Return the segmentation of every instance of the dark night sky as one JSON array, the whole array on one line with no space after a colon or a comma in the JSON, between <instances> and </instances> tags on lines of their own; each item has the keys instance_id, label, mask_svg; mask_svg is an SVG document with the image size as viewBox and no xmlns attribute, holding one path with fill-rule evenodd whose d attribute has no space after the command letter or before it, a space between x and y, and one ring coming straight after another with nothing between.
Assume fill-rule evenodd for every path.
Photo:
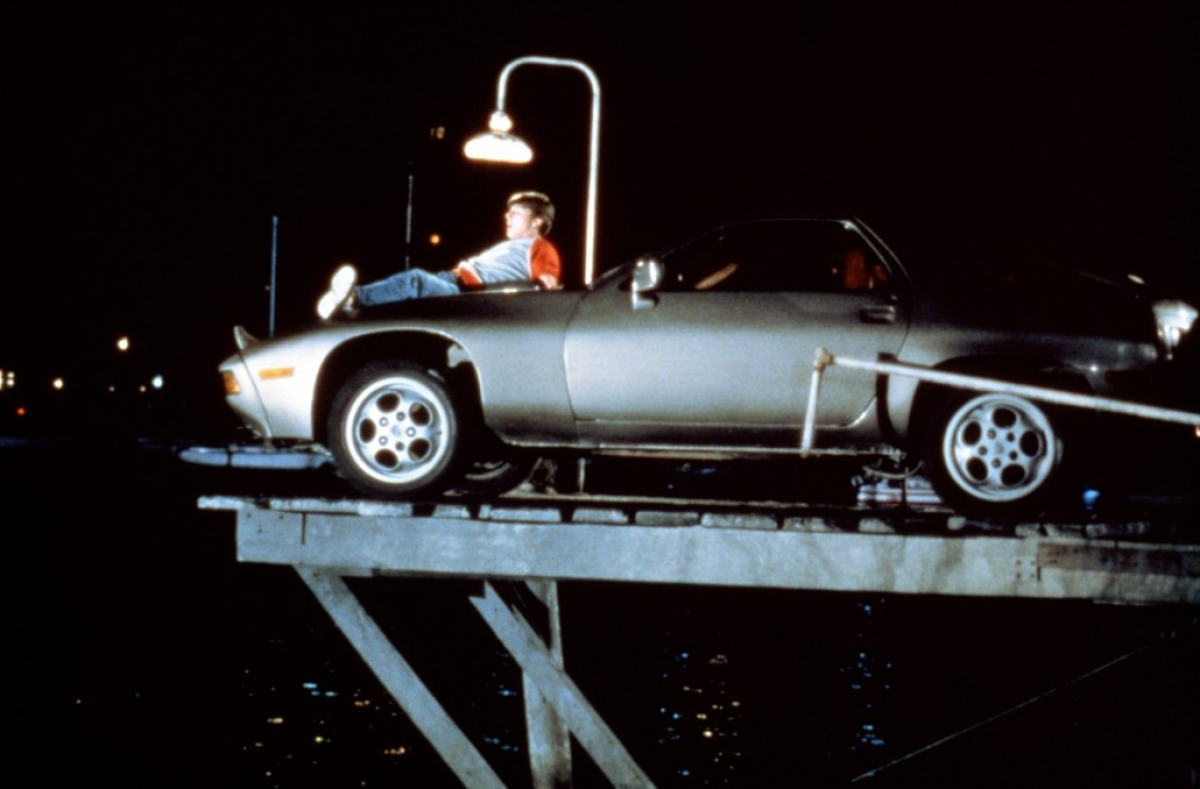
<instances>
[{"instance_id":1,"label":"dark night sky","mask_svg":"<svg viewBox=\"0 0 1200 789\"><path fill-rule=\"evenodd\" d=\"M368 276L384 274L403 264L408 173L414 181L414 262L438 267L499 238L501 198L515 187L539 187L555 195L561 214L554 236L569 259L581 260L588 92L583 76L570 70L526 67L509 82L509 113L538 153L534 165L518 171L463 163L460 145L486 123L501 66L516 56L535 54L581 59L598 73L603 92L598 259L600 269L728 218L764 212L853 211L878 227L909 264L950 249L963 267L1003 261L1114 267L1193 287L1197 246L1190 220L1194 188L1199 27L1185 3L1163 4L697 4L660 8L576 3L509 4L482 15L469 4L441 3L438 11L302 11L282 5L267 9L19 3L4 11L5 220L0 369L69 354L86 360L107 352L116 333L129 332L180 364L208 373L231 348L228 328L238 322L265 333L272 215L280 215L278 325L284 331L312 321L312 304L333 264L354 259ZM433 231L446 239L436 250L423 241Z\"/></svg>"}]
</instances>

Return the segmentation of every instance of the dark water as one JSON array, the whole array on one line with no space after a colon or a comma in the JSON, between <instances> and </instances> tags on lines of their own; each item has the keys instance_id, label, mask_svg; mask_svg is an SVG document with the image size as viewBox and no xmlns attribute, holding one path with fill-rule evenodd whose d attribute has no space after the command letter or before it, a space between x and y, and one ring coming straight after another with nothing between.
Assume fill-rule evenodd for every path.
<instances>
[{"instance_id":1,"label":"dark water","mask_svg":"<svg viewBox=\"0 0 1200 789\"><path fill-rule=\"evenodd\" d=\"M1071 602L981 600L607 584L561 584L567 670L659 786L846 786L996 786L1200 786L1200 646L1193 608L1100 606ZM232 513L198 511L197 497L215 493L298 492L333 496L327 478L201 468L180 463L168 453L121 442L61 441L42 446L0 446L4 490L6 638L5 643L6 787L100 785L131 787L290 787L455 786L452 775L381 688L291 569L235 562ZM518 671L467 601L481 586L468 580L351 580L352 587L507 784L528 785ZM576 786L603 786L606 782L584 754L576 753Z\"/></svg>"}]
</instances>

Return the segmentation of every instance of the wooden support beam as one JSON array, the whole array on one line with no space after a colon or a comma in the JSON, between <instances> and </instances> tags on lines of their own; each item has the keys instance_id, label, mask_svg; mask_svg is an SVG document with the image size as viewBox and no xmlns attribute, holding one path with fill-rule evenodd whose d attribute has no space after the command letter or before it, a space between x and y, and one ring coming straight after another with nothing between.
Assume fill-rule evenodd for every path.
<instances>
[{"instance_id":1,"label":"wooden support beam","mask_svg":"<svg viewBox=\"0 0 1200 789\"><path fill-rule=\"evenodd\" d=\"M295 569L356 650L464 786L483 789L504 789L504 784L462 731L450 718L441 705L387 638L372 617L365 610L341 577L333 572L298 565Z\"/></svg>"},{"instance_id":2,"label":"wooden support beam","mask_svg":"<svg viewBox=\"0 0 1200 789\"><path fill-rule=\"evenodd\" d=\"M565 789L572 785L572 767L569 730L564 720L542 695L536 684L526 672L522 674L528 749L533 789ZM545 645L552 664L561 671L564 665L557 583L552 581L527 581L526 585L544 606L549 640Z\"/></svg>"},{"instance_id":3,"label":"wooden support beam","mask_svg":"<svg viewBox=\"0 0 1200 789\"><path fill-rule=\"evenodd\" d=\"M473 604L539 691L544 699L557 711L579 743L615 787L646 788L654 785L631 757L621 742L597 713L571 679L555 665L546 647L528 623L504 604L490 583L484 583L484 597L472 597Z\"/></svg>"},{"instance_id":4,"label":"wooden support beam","mask_svg":"<svg viewBox=\"0 0 1200 789\"><path fill-rule=\"evenodd\" d=\"M395 517L283 511L248 507L238 509L237 546L241 561L320 566L351 574L417 574L485 578L546 579L718 585L837 591L1093 600L1122 603L1200 603L1200 545L1165 545L1070 537L916 536L882 533L807 531L808 524L778 528L656 525L605 525L532 521L485 521L463 517Z\"/></svg>"}]
</instances>

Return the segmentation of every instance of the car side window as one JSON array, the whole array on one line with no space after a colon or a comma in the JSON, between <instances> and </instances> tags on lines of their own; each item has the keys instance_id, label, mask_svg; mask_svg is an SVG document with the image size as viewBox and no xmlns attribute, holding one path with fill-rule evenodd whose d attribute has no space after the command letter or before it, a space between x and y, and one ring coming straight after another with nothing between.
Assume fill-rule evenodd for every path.
<instances>
[{"instance_id":1,"label":"car side window","mask_svg":"<svg viewBox=\"0 0 1200 789\"><path fill-rule=\"evenodd\" d=\"M721 228L663 256L667 274L664 291L780 292L856 292L882 287L887 281L887 269L855 230L841 222L822 220L782 220L751 222Z\"/></svg>"}]
</instances>

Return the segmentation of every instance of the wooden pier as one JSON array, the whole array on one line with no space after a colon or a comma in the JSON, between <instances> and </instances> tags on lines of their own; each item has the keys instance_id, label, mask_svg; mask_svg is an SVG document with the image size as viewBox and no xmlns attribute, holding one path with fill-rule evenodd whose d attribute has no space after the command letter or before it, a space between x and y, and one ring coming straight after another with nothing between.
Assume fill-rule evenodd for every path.
<instances>
[{"instance_id":1,"label":"wooden pier","mask_svg":"<svg viewBox=\"0 0 1200 789\"><path fill-rule=\"evenodd\" d=\"M1150 522L993 524L976 522L939 509L784 506L586 496L512 498L484 504L457 503L419 504L311 499L269 499L213 496L200 499L200 508L235 513L238 561L292 565L351 643L465 786L502 786L500 780L356 599L343 577L427 576L481 579L483 592L471 602L522 669L533 786L570 786L570 736L585 750L615 787L653 785L562 668L557 580L700 585L899 594L1087 600L1142 605L1200 603L1200 544L1165 537ZM499 579L525 581L545 605L545 622L530 624L523 612L507 604L491 582Z\"/></svg>"}]
</instances>

